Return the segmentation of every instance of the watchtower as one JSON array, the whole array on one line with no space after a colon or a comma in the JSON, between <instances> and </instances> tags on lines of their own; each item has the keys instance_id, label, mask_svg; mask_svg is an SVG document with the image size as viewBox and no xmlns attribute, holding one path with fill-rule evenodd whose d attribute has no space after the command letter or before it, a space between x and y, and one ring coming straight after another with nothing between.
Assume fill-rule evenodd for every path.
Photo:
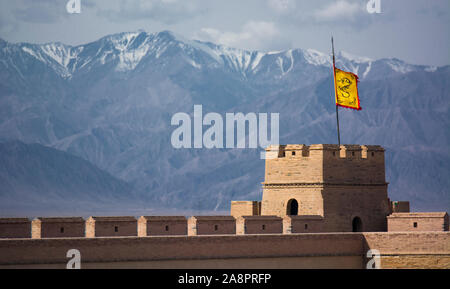
<instances>
[{"instance_id":1,"label":"watchtower","mask_svg":"<svg viewBox=\"0 0 450 289\"><path fill-rule=\"evenodd\" d=\"M385 167L384 150L381 146L357 145L339 145L316 144L311 146L301 145L283 145L271 146L266 149L265 180L263 184L263 195L261 207L261 215L275 215L283 217L289 215L312 216L319 216L323 218L321 229L326 232L371 231L386 231L387 227L386 218L390 211L390 205L387 193L388 184L385 179Z\"/></svg>"}]
</instances>

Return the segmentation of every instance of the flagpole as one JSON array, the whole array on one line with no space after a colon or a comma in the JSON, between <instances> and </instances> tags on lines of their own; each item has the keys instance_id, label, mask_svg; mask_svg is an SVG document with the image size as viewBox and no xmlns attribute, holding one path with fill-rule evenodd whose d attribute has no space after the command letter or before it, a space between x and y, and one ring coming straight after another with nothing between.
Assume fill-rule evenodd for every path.
<instances>
[{"instance_id":1,"label":"flagpole","mask_svg":"<svg viewBox=\"0 0 450 289\"><path fill-rule=\"evenodd\" d=\"M338 106L336 102L336 115L337 125L338 143L340 149L340 132L339 119ZM335 83L335 57L334 46L334 42L333 37L331 37L332 47L333 68L333 73L334 81ZM335 94L337 93L336 90L336 84L334 83ZM336 98L336 95L335 96Z\"/></svg>"}]
</instances>

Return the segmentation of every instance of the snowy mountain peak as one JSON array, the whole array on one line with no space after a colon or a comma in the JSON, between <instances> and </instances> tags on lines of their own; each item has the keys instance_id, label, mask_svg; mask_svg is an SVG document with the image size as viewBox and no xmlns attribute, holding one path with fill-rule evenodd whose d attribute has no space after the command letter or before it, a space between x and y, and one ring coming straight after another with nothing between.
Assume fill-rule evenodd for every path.
<instances>
[{"instance_id":1,"label":"snowy mountain peak","mask_svg":"<svg viewBox=\"0 0 450 289\"><path fill-rule=\"evenodd\" d=\"M408 64L398 59L394 58L390 59L387 59L386 62L394 71L401 73L406 73L410 72L414 70L414 66Z\"/></svg>"},{"instance_id":2,"label":"snowy mountain peak","mask_svg":"<svg viewBox=\"0 0 450 289\"><path fill-rule=\"evenodd\" d=\"M373 61L373 60L367 57L363 57L354 55L344 51L339 51L336 56L336 57L341 58L343 58L349 61L356 63L368 63Z\"/></svg>"},{"instance_id":3,"label":"snowy mountain peak","mask_svg":"<svg viewBox=\"0 0 450 289\"><path fill-rule=\"evenodd\" d=\"M178 57L186 63L197 69L202 69L206 67L225 67L237 72L246 78L262 71L269 72L274 70L268 66L273 65L278 68L276 77L285 77L294 69L303 63L318 66L331 66L331 54L321 52L314 49L296 49L266 52L245 50L196 40L190 40L170 31L163 31L155 33L149 33L141 31L119 33L106 36L94 42L73 47L59 43L50 43L38 45L23 43L11 45L0 39L0 44L3 49L12 52L18 48L27 54L53 68L54 71L64 78L71 78L73 74L81 70L86 71L91 69L95 66L113 65L116 71L127 72L135 70L144 58L158 59L168 52L167 57ZM363 78L367 76L371 70L374 62L384 62L386 67L396 73L405 73L418 69L436 70L437 68L412 65L407 64L397 59L384 59L375 61L366 57L356 56L340 50L336 55L336 64L339 68L356 73Z\"/></svg>"},{"instance_id":4,"label":"snowy mountain peak","mask_svg":"<svg viewBox=\"0 0 450 289\"><path fill-rule=\"evenodd\" d=\"M307 62L313 65L330 65L331 63L331 59L330 55L328 55L313 49L306 49L302 51Z\"/></svg>"}]
</instances>

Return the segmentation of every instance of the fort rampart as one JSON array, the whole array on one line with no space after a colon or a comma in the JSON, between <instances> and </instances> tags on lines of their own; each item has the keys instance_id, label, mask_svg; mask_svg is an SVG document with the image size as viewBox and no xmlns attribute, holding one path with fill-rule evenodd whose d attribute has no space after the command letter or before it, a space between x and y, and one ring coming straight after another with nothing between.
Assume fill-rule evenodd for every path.
<instances>
[{"instance_id":1,"label":"fort rampart","mask_svg":"<svg viewBox=\"0 0 450 289\"><path fill-rule=\"evenodd\" d=\"M450 268L450 232L385 232L383 233L331 233L297 234L239 235L179 236L123 237L23 239L0 239L0 268L64 268L69 259L65 256L68 250L75 249L81 251L81 268L251 268L365 268L367 261L366 254L369 249L377 249L381 254L381 268Z\"/></svg>"}]
</instances>

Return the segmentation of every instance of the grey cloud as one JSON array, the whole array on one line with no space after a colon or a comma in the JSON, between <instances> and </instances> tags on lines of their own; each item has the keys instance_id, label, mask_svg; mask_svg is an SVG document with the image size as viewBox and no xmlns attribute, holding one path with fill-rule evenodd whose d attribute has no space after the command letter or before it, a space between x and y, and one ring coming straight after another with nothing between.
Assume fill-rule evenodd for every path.
<instances>
[{"instance_id":1,"label":"grey cloud","mask_svg":"<svg viewBox=\"0 0 450 289\"><path fill-rule=\"evenodd\" d=\"M54 23L67 16L67 13L65 9L67 0L51 0L29 1L22 0L20 1L11 1L10 11L18 21L33 23Z\"/></svg>"},{"instance_id":2,"label":"grey cloud","mask_svg":"<svg viewBox=\"0 0 450 289\"><path fill-rule=\"evenodd\" d=\"M114 0L100 1L96 4L97 14L112 21L125 22L146 19L161 22L167 24L174 24L199 15L207 11L206 5L207 7L209 1L193 0L189 1L181 0L131 0L127 1Z\"/></svg>"},{"instance_id":3,"label":"grey cloud","mask_svg":"<svg viewBox=\"0 0 450 289\"><path fill-rule=\"evenodd\" d=\"M205 41L221 44L226 46L254 50L273 50L289 48L292 44L291 40L282 33L280 31L274 22L258 21L249 21L243 25L239 31L222 31L212 28L204 28L194 34L194 38Z\"/></svg>"}]
</instances>

